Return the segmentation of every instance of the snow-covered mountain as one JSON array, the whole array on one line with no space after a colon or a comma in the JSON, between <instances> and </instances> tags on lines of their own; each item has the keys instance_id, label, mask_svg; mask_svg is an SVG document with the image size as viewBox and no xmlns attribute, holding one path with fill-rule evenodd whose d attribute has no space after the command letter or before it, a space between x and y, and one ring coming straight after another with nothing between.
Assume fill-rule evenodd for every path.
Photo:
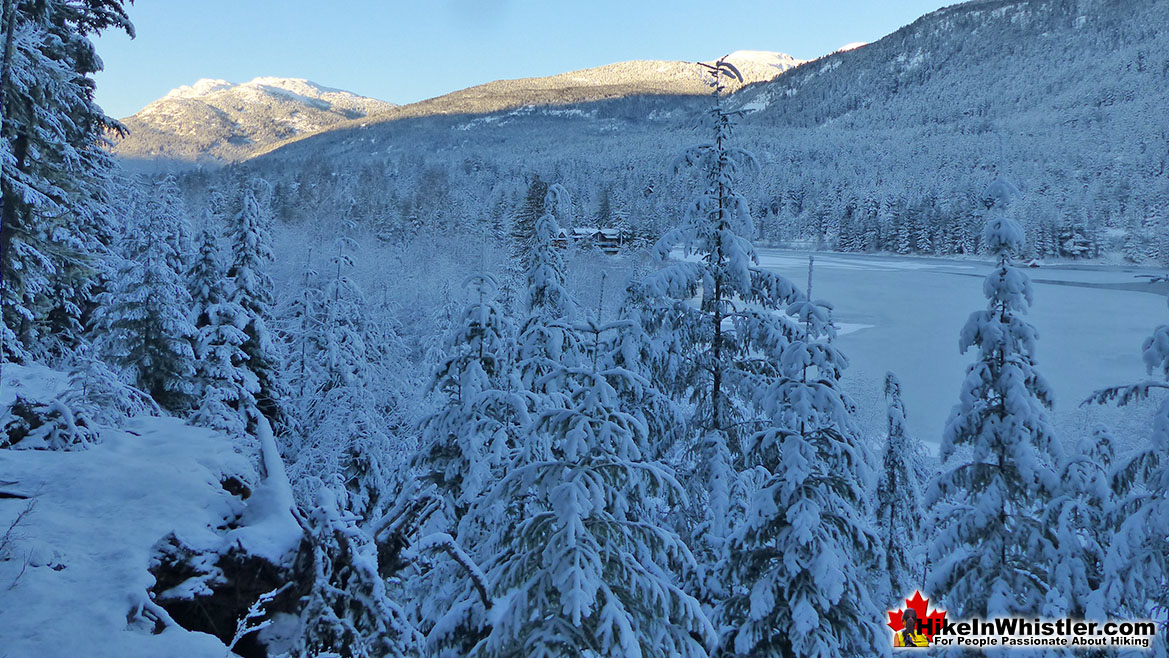
<instances>
[{"instance_id":1,"label":"snow-covered mountain","mask_svg":"<svg viewBox=\"0 0 1169 658\"><path fill-rule=\"evenodd\" d=\"M1120 252L1131 262L1169 261L1169 222L1163 209L1169 196L1163 108L1169 103L1169 33L1156 27L1169 23L1169 0L1145 0L1123 7L1103 0L977 0L935 11L877 41L838 51L737 91L727 102L744 113L735 137L759 157L761 170L748 194L764 238L853 251L884 250L946 254L970 252L978 243L977 195L1002 173L1024 192L1015 213L1024 221L1036 257ZM695 64L629 63L547 78L497 82L396 109L371 121L352 122L283 145L248 164L282 187L290 220L318 217L335 200L356 199L352 214L392 224L401 220L385 210L417 197L420 210L396 211L400 216L471 217L461 207L435 208L433 181L440 181L451 198L495 199L508 183L519 186L533 173L555 178L574 193L586 216L598 214L608 189L660 190L673 156L703 137L693 131L710 100L677 91L704 92ZM643 225L664 224L667 213L653 193L622 198L625 214ZM394 188L372 189L361 181L395 179ZM362 179L344 175L361 169Z\"/></svg>"},{"instance_id":2,"label":"snow-covered mountain","mask_svg":"<svg viewBox=\"0 0 1169 658\"><path fill-rule=\"evenodd\" d=\"M116 145L115 153L126 158L196 162L209 160L240 161L267 151L280 144L346 125L376 115L379 121L440 115L483 114L531 106L552 106L637 96L691 96L709 93L706 70L695 62L649 60L624 62L551 76L496 81L407 105L399 106L323 87L302 79L260 78L240 85L221 80L203 79L190 86L179 87L124 121L131 134ZM727 56L743 75L745 84L769 81L803 62L783 53L741 50ZM733 90L743 86L733 82Z\"/></svg>"},{"instance_id":3,"label":"snow-covered mountain","mask_svg":"<svg viewBox=\"0 0 1169 658\"><path fill-rule=\"evenodd\" d=\"M689 96L709 94L707 69L695 62L651 60L634 60L550 76L496 81L397 108L378 119L398 119L442 115L491 113L524 107L558 106L640 96ZM804 62L783 53L741 50L727 57L744 75L744 85L768 81ZM728 87L733 90L743 86L735 83Z\"/></svg>"},{"instance_id":4,"label":"snow-covered mountain","mask_svg":"<svg viewBox=\"0 0 1169 658\"><path fill-rule=\"evenodd\" d=\"M341 122L387 111L396 106L390 103L319 85L305 79L260 77L249 82L237 84L217 79L201 79L192 85L179 87L123 121L130 133L116 144L115 153L126 158L189 161L238 161L249 157L271 145L295 137L312 133Z\"/></svg>"}]
</instances>

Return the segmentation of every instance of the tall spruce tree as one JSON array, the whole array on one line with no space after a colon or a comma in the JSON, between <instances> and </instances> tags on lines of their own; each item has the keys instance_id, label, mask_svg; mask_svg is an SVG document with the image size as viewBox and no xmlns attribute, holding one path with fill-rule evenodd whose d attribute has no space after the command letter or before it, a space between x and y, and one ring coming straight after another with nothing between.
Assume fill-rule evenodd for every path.
<instances>
[{"instance_id":1,"label":"tall spruce tree","mask_svg":"<svg viewBox=\"0 0 1169 658\"><path fill-rule=\"evenodd\" d=\"M272 258L268 235L270 228L264 220L264 214L252 190L249 186L244 190L241 207L230 228L232 259L227 275L232 283L228 299L239 306L243 314L236 326L245 333L247 338L240 347L247 356L247 367L255 377L258 385L255 397L258 409L275 426L282 422L281 402L283 387L279 372L280 361L277 343L268 329L273 301L273 285L267 270ZM256 424L249 421L248 432L254 431Z\"/></svg>"},{"instance_id":2,"label":"tall spruce tree","mask_svg":"<svg viewBox=\"0 0 1169 658\"><path fill-rule=\"evenodd\" d=\"M509 319L495 302L496 282L489 274L476 274L463 282L473 296L449 340L448 357L435 374L431 388L446 397L441 407L423 422L423 447L416 461L423 470L423 479L436 485L443 494L453 523L457 524L471 504L483 493L492 481L492 471L517 443L519 428L526 424L528 403L514 380L514 330Z\"/></svg>"},{"instance_id":3,"label":"tall spruce tree","mask_svg":"<svg viewBox=\"0 0 1169 658\"><path fill-rule=\"evenodd\" d=\"M447 540L444 545L457 547L461 556L468 550L478 556L482 541L499 519L488 513L470 514L470 510L505 473L504 468L530 422L528 410L534 405L522 391L515 368L514 326L495 300L496 280L483 273L469 276L464 283L471 298L448 339L447 356L434 375L431 387L438 408L422 422L421 448L414 461L422 480L434 486L442 503L442 518L436 522ZM464 656L483 635L487 602L482 587L471 587L461 566L445 561L432 566L420 598L419 613L435 656Z\"/></svg>"},{"instance_id":4,"label":"tall spruce tree","mask_svg":"<svg viewBox=\"0 0 1169 658\"><path fill-rule=\"evenodd\" d=\"M166 221L166 225L172 228L166 237L176 258L176 262L172 263L172 268L181 272L189 270L193 259L192 230L182 193L173 174L167 174L151 186L152 190L151 201L158 205L158 211Z\"/></svg>"},{"instance_id":5,"label":"tall spruce tree","mask_svg":"<svg viewBox=\"0 0 1169 658\"><path fill-rule=\"evenodd\" d=\"M258 379L247 366L247 355L242 348L248 337L239 327L247 320L243 309L230 298L219 257L217 235L209 223L201 234L199 252L188 276L195 330L194 353L196 360L195 382L199 399L198 408L191 420L197 424L239 435L259 419L259 411L254 397L259 389Z\"/></svg>"},{"instance_id":6,"label":"tall spruce tree","mask_svg":"<svg viewBox=\"0 0 1169 658\"><path fill-rule=\"evenodd\" d=\"M744 459L757 473L756 487L743 520L734 531L720 570L731 587L730 596L719 606L720 620L728 632L722 639L723 654L745 656L768 655L808 657L881 654L884 645L877 628L880 613L870 597L861 560L879 544L868 525L863 483L867 477L866 456L850 413L852 406L841 390L840 377L849 362L830 340L835 334L828 302L799 300L789 305L785 313L798 323L799 330L774 352L762 353L779 367L776 373L756 377L756 402L766 414L770 424L749 436Z\"/></svg>"},{"instance_id":7,"label":"tall spruce tree","mask_svg":"<svg viewBox=\"0 0 1169 658\"><path fill-rule=\"evenodd\" d=\"M297 277L297 288L285 298L285 304L280 308L281 332L286 347L284 353L284 370L292 380L287 392L288 396L285 412L285 420L288 430L286 455L295 462L298 458L298 450L309 443L309 434L323 406L320 394L324 387L324 375L318 362L322 349L322 314L323 296L319 274L312 261L311 248L306 254L301 270Z\"/></svg>"},{"instance_id":8,"label":"tall spruce tree","mask_svg":"<svg viewBox=\"0 0 1169 658\"><path fill-rule=\"evenodd\" d=\"M107 130L119 128L94 102L93 74L102 67L90 39L95 33L112 28L134 34L121 0L98 0L82 3L60 0L9 0L2 5L3 59L0 68L0 315L0 358L16 360L42 355L48 345L71 344L78 338L52 334L79 331L79 316L92 305L93 292L103 273L95 259L106 251L114 232L109 223L111 157L104 148ZM47 328L50 314L57 316Z\"/></svg>"},{"instance_id":9,"label":"tall spruce tree","mask_svg":"<svg viewBox=\"0 0 1169 658\"><path fill-rule=\"evenodd\" d=\"M563 212L571 203L567 191L559 185L549 185L543 205L546 211L536 222L528 253L524 259L528 289L528 313L519 333L517 344L517 368L521 383L528 392L539 393L546 388L545 377L548 373L575 358L577 336L568 324L574 316L576 303L566 288L564 262L558 242L560 229L556 219L557 211Z\"/></svg>"},{"instance_id":10,"label":"tall spruce tree","mask_svg":"<svg viewBox=\"0 0 1169 658\"><path fill-rule=\"evenodd\" d=\"M365 388L372 385L373 367L371 356L376 346L372 344L372 324L365 295L351 275L355 264L352 253L357 243L351 238L343 236L334 241L327 282L321 298L321 324L325 379L322 392L326 393L336 387L353 385Z\"/></svg>"},{"instance_id":11,"label":"tall spruce tree","mask_svg":"<svg viewBox=\"0 0 1169 658\"><path fill-rule=\"evenodd\" d=\"M715 633L697 601L678 586L677 569L694 564L682 539L646 514L646 505L653 496L675 501L684 494L669 470L643 456L646 426L621 407L622 389L649 386L647 381L622 368L612 366L611 345L601 339L603 333L620 331L625 323L605 325L590 320L575 329L590 338L582 364L561 366L546 376L557 380L555 393L533 424L502 479L474 510L499 520L486 544L485 576L492 597L488 631L471 649L469 656L703 656ZM509 513L498 517L500 507Z\"/></svg>"},{"instance_id":12,"label":"tall spruce tree","mask_svg":"<svg viewBox=\"0 0 1169 658\"><path fill-rule=\"evenodd\" d=\"M355 240L345 235L335 240L328 270L328 278L320 294L305 297L307 312L315 305L318 315L308 325L298 357L308 361L293 368L308 371L305 393L309 399L298 399L297 429L302 438L294 470L309 486L300 488L303 493L316 478L335 478L345 489L346 510L358 514L364 522L377 513L389 487L391 452L390 431L405 423L398 417L402 410L388 398L394 395L390 389L403 383L395 370L402 360L392 349L392 332L380 331L363 291L353 276Z\"/></svg>"},{"instance_id":13,"label":"tall spruce tree","mask_svg":"<svg viewBox=\"0 0 1169 658\"><path fill-rule=\"evenodd\" d=\"M882 549L879 553L883 558L880 567L883 582L888 583L888 590L881 592L885 600L894 601L920 587L923 563L919 550L923 548L924 532L923 523L922 486L924 446L909 433L906 424L906 412L901 396L901 383L891 371L885 378L885 394L887 405L887 440L876 492L877 535Z\"/></svg>"},{"instance_id":14,"label":"tall spruce tree","mask_svg":"<svg viewBox=\"0 0 1169 658\"><path fill-rule=\"evenodd\" d=\"M1111 541L1113 530L1111 522L1115 504L1109 474L1112 457L1111 440L1107 433L1099 433L1083 442L1079 449L1066 457L1060 468L1058 492L1046 511L1045 521L1056 537L1052 585L1059 599L1053 597L1054 613L1080 618L1103 619L1108 612L1102 608L1099 593L1104 578L1103 569L1107 549Z\"/></svg>"},{"instance_id":15,"label":"tall spruce tree","mask_svg":"<svg viewBox=\"0 0 1169 658\"><path fill-rule=\"evenodd\" d=\"M711 67L713 107L708 116L713 141L686 150L674 165L675 172L696 168L703 188L687 209L683 223L662 235L654 252L664 260L676 246L692 258L672 263L644 278L642 297L648 306L640 323L650 334L656 380L666 392L695 409L688 421L692 435L687 457L694 476L686 478L691 499L691 543L706 565L714 564L724 552L732 521L737 477L735 465L745 431L764 419L752 405L755 375L775 371L775 364L759 357L762 352L778 353L788 341L794 326L779 312L801 297L795 287L783 277L759 267L756 253L750 239L756 231L745 199L733 189L738 178L758 166L748 151L731 146L734 114L722 107L723 75L741 77L731 64L721 61ZM700 580L705 599L712 600L726 595L725 583L711 572ZM697 306L689 301L698 295Z\"/></svg>"},{"instance_id":16,"label":"tall spruce tree","mask_svg":"<svg viewBox=\"0 0 1169 658\"><path fill-rule=\"evenodd\" d=\"M548 192L548 184L540 179L539 175L533 175L523 200L511 219L508 244L509 258L504 269L500 289L500 304L509 313L518 313L523 303L523 295L524 273L529 253L536 236L535 227L539 219L545 215L544 203Z\"/></svg>"},{"instance_id":17,"label":"tall spruce tree","mask_svg":"<svg viewBox=\"0 0 1169 658\"><path fill-rule=\"evenodd\" d=\"M110 290L102 295L98 320L102 349L112 363L124 369L137 387L146 392L161 406L175 412L187 412L195 401L193 340L195 331L187 316L190 305L190 296L178 272L171 268L177 257L166 238L171 229L156 207L151 207L136 225L129 227L124 238L124 256Z\"/></svg>"},{"instance_id":18,"label":"tall spruce tree","mask_svg":"<svg viewBox=\"0 0 1169 658\"><path fill-rule=\"evenodd\" d=\"M976 361L968 367L958 402L946 425L940 452L944 466L926 494L937 529L930 549L931 567L927 585L958 617L986 617L1045 614L1053 602L1053 551L1057 541L1042 517L1058 489L1052 462L1059 458L1059 450L1048 415L1052 400L1051 390L1035 366L1036 331L1023 317L1032 300L1031 282L1024 272L1013 266L1011 256L1024 248L1022 227L996 209L986 224L982 244L995 255L997 265L984 281L987 309L972 313L960 335L960 350L976 349Z\"/></svg>"}]
</instances>

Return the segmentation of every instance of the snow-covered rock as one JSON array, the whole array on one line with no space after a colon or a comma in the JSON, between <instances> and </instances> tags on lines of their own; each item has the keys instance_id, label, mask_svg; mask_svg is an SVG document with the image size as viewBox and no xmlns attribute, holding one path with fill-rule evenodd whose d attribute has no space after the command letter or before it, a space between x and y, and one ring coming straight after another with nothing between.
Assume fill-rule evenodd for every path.
<instances>
[{"instance_id":1,"label":"snow-covered rock","mask_svg":"<svg viewBox=\"0 0 1169 658\"><path fill-rule=\"evenodd\" d=\"M34 450L0 450L0 476L6 496L0 498L0 586L5 604L0 605L0 654L7 656L76 656L122 658L170 656L223 658L225 644L213 635L183 629L149 592L154 589L160 543L168 536L187 546L222 548L229 545L252 559L279 562L296 550L301 531L291 512L291 493L277 455L268 454L268 479L260 480L251 458L237 451L236 443L224 434L192 427L175 418L143 416L131 419L120 429L99 426L100 439L84 451ZM66 375L41 367L4 365L0 401L12 400L16 390L29 397L60 394Z\"/></svg>"}]
</instances>

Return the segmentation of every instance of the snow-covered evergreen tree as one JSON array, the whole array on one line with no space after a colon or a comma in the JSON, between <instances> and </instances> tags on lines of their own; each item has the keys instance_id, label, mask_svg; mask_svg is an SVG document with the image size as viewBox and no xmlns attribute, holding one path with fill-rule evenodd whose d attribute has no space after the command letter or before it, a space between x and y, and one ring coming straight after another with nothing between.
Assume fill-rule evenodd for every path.
<instances>
[{"instance_id":1,"label":"snow-covered evergreen tree","mask_svg":"<svg viewBox=\"0 0 1169 658\"><path fill-rule=\"evenodd\" d=\"M1052 392L1035 366L1036 331L1023 317L1032 300L1030 279L1012 264L1012 254L1024 248L1022 227L996 210L986 224L982 244L996 256L997 265L984 282L987 310L972 313L960 335L960 350L977 349L976 361L968 367L959 398L946 426L940 453L945 464L926 494L937 527L929 553L931 564L926 588L940 596L951 615L986 618L1013 614L1030 615L1056 613L1065 603L1053 587L1053 552L1055 538L1042 517L1059 488L1051 463L1060 455L1047 410L1051 406Z\"/></svg>"},{"instance_id":2,"label":"snow-covered evergreen tree","mask_svg":"<svg viewBox=\"0 0 1169 658\"><path fill-rule=\"evenodd\" d=\"M470 299L447 339L447 355L436 371L430 389L436 408L422 423L421 449L414 460L422 481L436 488L442 511L431 525L447 539L443 546L456 547L461 556L466 550L478 555L484 537L498 520L487 513L472 515L468 512L504 473L503 469L529 422L528 409L532 406L515 373L514 327L495 300L496 280L483 272L464 280ZM486 605L481 591L469 586L463 566L446 561L427 566L424 590L418 594L420 627L428 633L428 643L437 656L463 656L482 635Z\"/></svg>"},{"instance_id":3,"label":"snow-covered evergreen tree","mask_svg":"<svg viewBox=\"0 0 1169 658\"><path fill-rule=\"evenodd\" d=\"M164 225L170 228L166 237L175 258L171 265L176 271L185 272L190 268L192 257L192 229L183 198L174 174L167 174L152 187L150 201L157 206L157 211L164 220Z\"/></svg>"},{"instance_id":4,"label":"snow-covered evergreen tree","mask_svg":"<svg viewBox=\"0 0 1169 658\"><path fill-rule=\"evenodd\" d=\"M321 347L323 352L325 381L321 392L326 393L334 387L352 385L371 386L371 351L376 348L371 343L371 322L364 294L350 274L354 264L352 253L357 244L350 237L339 237L334 243L329 265L328 279L321 298Z\"/></svg>"},{"instance_id":5,"label":"snow-covered evergreen tree","mask_svg":"<svg viewBox=\"0 0 1169 658\"><path fill-rule=\"evenodd\" d=\"M557 402L540 413L503 478L476 507L476 512L501 507L509 512L489 540L485 572L492 598L487 617L490 629L468 654L474 656L704 656L714 633L698 602L678 587L675 569L693 560L681 539L643 512L649 497L680 498L683 492L669 471L641 455L645 425L621 408L620 390L649 385L626 369L601 367L610 360L600 353L592 353L578 366L564 366L549 375L559 380ZM622 323L606 326L590 322L576 330L594 336L621 329ZM592 349L606 351L605 343L595 343Z\"/></svg>"},{"instance_id":6,"label":"snow-covered evergreen tree","mask_svg":"<svg viewBox=\"0 0 1169 658\"><path fill-rule=\"evenodd\" d=\"M64 0L5 3L3 68L0 72L0 284L0 358L16 360L42 355L53 345L73 345L79 337L80 315L91 305L95 287L104 271L96 258L107 251L111 237L109 184L112 160L105 148L107 130L118 126L95 105L92 75L102 67L91 40L96 33L112 28L134 34L121 0L97 0L81 3ZM52 335L67 330L72 336ZM50 312L59 316L50 322Z\"/></svg>"},{"instance_id":7,"label":"snow-covered evergreen tree","mask_svg":"<svg viewBox=\"0 0 1169 658\"><path fill-rule=\"evenodd\" d=\"M434 373L446 358L446 346L448 338L451 334L460 309L452 297L449 286L444 284L438 300L430 317L429 331L425 332L421 340L422 358L423 363L426 367L424 373Z\"/></svg>"},{"instance_id":8,"label":"snow-covered evergreen tree","mask_svg":"<svg viewBox=\"0 0 1169 658\"><path fill-rule=\"evenodd\" d=\"M546 212L536 221L525 260L526 275L528 286L528 313L518 335L516 365L521 382L526 390L536 393L545 390L545 375L574 358L578 339L568 324L574 316L576 303L566 288L564 260L557 242L560 230L555 216L570 206L571 201L566 190L558 184L549 185L543 205Z\"/></svg>"},{"instance_id":9,"label":"snow-covered evergreen tree","mask_svg":"<svg viewBox=\"0 0 1169 658\"><path fill-rule=\"evenodd\" d=\"M217 236L209 224L201 234L199 252L188 276L196 336L194 344L196 363L195 383L199 401L197 410L192 418L193 423L240 435L258 420L259 412L254 395L259 391L258 380L247 364L248 357L242 348L248 337L241 329L247 317L239 304L229 298L227 283L219 257Z\"/></svg>"},{"instance_id":10,"label":"snow-covered evergreen tree","mask_svg":"<svg viewBox=\"0 0 1169 658\"><path fill-rule=\"evenodd\" d=\"M722 108L723 75L740 76L733 66L721 61L711 67L714 107L708 115L714 141L687 149L675 164L676 172L688 167L697 168L704 187L687 209L683 223L662 236L655 251L663 259L677 246L693 258L671 264L644 279L644 297L648 307L640 325L650 332L656 379L663 391L695 408L688 422L693 433L689 453L695 475L687 479L693 507L691 531L704 564L713 564L724 549L731 523L736 474L734 464L743 433L757 417L752 411L753 374L775 368L757 355L762 351L778 352L792 328L778 312L800 297L795 287L784 278L758 266L756 253L750 240L756 231L745 199L733 189L737 178L757 166L750 153L730 145L734 114ZM725 595L725 583L711 575L700 584L712 599ZM689 302L696 295L701 297L696 307Z\"/></svg>"},{"instance_id":11,"label":"snow-covered evergreen tree","mask_svg":"<svg viewBox=\"0 0 1169 658\"><path fill-rule=\"evenodd\" d=\"M124 238L124 259L118 267L110 290L103 294L98 321L99 341L109 361L126 371L131 381L166 409L178 412L187 412L195 401L196 388L194 384L195 358L192 348L195 331L187 316L191 304L189 294L178 273L171 266L177 259L166 237L171 229L159 212L152 211L128 229Z\"/></svg>"},{"instance_id":12,"label":"snow-covered evergreen tree","mask_svg":"<svg viewBox=\"0 0 1169 658\"><path fill-rule=\"evenodd\" d=\"M1103 619L1108 612L1102 608L1097 592L1103 583L1103 568L1106 552L1113 533L1111 518L1115 504L1109 474L1113 455L1110 437L1098 431L1095 436L1083 442L1079 450L1066 456L1060 470L1059 488L1046 513L1046 524L1056 536L1052 585L1062 599L1062 609L1057 612L1077 618Z\"/></svg>"},{"instance_id":13,"label":"snow-covered evergreen tree","mask_svg":"<svg viewBox=\"0 0 1169 658\"><path fill-rule=\"evenodd\" d=\"M380 658L416 655L419 639L401 607L388 596L385 582L378 570L377 546L359 526L357 517L346 510L336 494L327 486L321 486L306 517L301 520L312 546L313 585L301 615L303 627L298 641L289 654L294 658L318 658L328 656L344 656L350 658Z\"/></svg>"},{"instance_id":14,"label":"snow-covered evergreen tree","mask_svg":"<svg viewBox=\"0 0 1169 658\"><path fill-rule=\"evenodd\" d=\"M505 265L500 288L500 305L509 313L518 313L523 302L524 268L535 237L535 226L538 220L545 215L544 202L548 192L548 184L540 179L539 175L533 175L523 201L511 219L509 237L507 245L510 256Z\"/></svg>"},{"instance_id":15,"label":"snow-covered evergreen tree","mask_svg":"<svg viewBox=\"0 0 1169 658\"><path fill-rule=\"evenodd\" d=\"M885 377L885 394L887 405L887 440L876 492L877 535L881 546L879 571L883 582L888 583L888 590L880 593L883 601L897 601L899 597L911 597L911 592L921 587L923 561L921 551L924 539L924 514L921 497L924 448L916 438L909 434L906 424L906 412L901 396L900 380L890 371Z\"/></svg>"},{"instance_id":16,"label":"snow-covered evergreen tree","mask_svg":"<svg viewBox=\"0 0 1169 658\"><path fill-rule=\"evenodd\" d=\"M681 460L680 452L686 447L689 434L686 414L683 405L655 385L625 390L621 393L624 408L646 425L649 443L641 447L646 457L674 462ZM646 311L652 307L646 299L645 285L640 281L635 279L626 290L626 296L618 319L624 323L624 328L615 334L613 347L609 354L611 359L610 367L622 368L653 383L659 369L654 365L663 355L659 350L651 327L647 328L642 322L653 322L657 314Z\"/></svg>"},{"instance_id":17,"label":"snow-covered evergreen tree","mask_svg":"<svg viewBox=\"0 0 1169 658\"><path fill-rule=\"evenodd\" d=\"M1154 379L1134 385L1105 389L1095 393L1089 401L1100 403L1114 401L1121 406L1156 395L1164 398L1153 413L1150 441L1118 460L1113 477L1113 485L1121 495L1117 505L1119 526L1108 550L1104 565L1105 579L1100 605L1109 613L1120 612L1143 617L1157 612L1162 618L1169 609L1169 589L1165 585L1169 577L1169 538L1164 530L1169 524L1169 396L1164 395L1169 389L1169 324L1158 326L1144 343L1142 351L1147 370ZM1169 640L1163 634L1154 645L1157 656L1165 656L1169 647Z\"/></svg>"},{"instance_id":18,"label":"snow-covered evergreen tree","mask_svg":"<svg viewBox=\"0 0 1169 658\"><path fill-rule=\"evenodd\" d=\"M218 240L210 212L204 215L204 226L198 238L198 250L186 275L186 280L191 301L190 316L196 329L207 325L206 309L215 304L222 302L228 295L227 281L219 252Z\"/></svg>"},{"instance_id":19,"label":"snow-covered evergreen tree","mask_svg":"<svg viewBox=\"0 0 1169 658\"><path fill-rule=\"evenodd\" d=\"M445 396L444 404L423 423L422 451L416 460L424 471L423 479L433 483L442 491L455 524L492 482L492 470L517 443L519 428L526 424L528 403L514 380L514 330L508 318L495 303L496 282L489 274L476 274L465 280L473 299L462 314L462 320L449 340L448 357L435 374L431 387Z\"/></svg>"},{"instance_id":20,"label":"snow-covered evergreen tree","mask_svg":"<svg viewBox=\"0 0 1169 658\"><path fill-rule=\"evenodd\" d=\"M281 418L280 404L283 393L283 386L279 372L280 359L277 345L268 329L273 301L273 285L267 271L272 255L268 240L269 228L264 220L263 213L251 189L245 189L240 210L229 229L232 246L232 261L227 275L232 283L228 299L241 308L244 314L235 326L246 334L246 339L240 347L247 356L247 367L256 378L258 389L254 395L259 411L275 425ZM250 421L248 428L251 432L256 425Z\"/></svg>"},{"instance_id":21,"label":"snow-covered evergreen tree","mask_svg":"<svg viewBox=\"0 0 1169 658\"><path fill-rule=\"evenodd\" d=\"M390 432L403 426L401 405L392 399L398 392L391 390L402 385L402 377L394 372L402 365L402 354L394 352L392 332L380 330L364 294L352 275L354 240L344 235L335 241L323 291L315 287L314 273L306 268L304 289L294 297L288 333L291 337L288 364L290 372L301 373L290 393L290 420L295 426L294 464L292 471L302 500L311 500L317 478L335 478L347 491L348 508L366 520L376 514L387 493L393 470Z\"/></svg>"},{"instance_id":22,"label":"snow-covered evergreen tree","mask_svg":"<svg viewBox=\"0 0 1169 658\"><path fill-rule=\"evenodd\" d=\"M325 377L319 363L323 343L321 318L323 298L318 271L313 267L311 248L307 253L296 280L297 289L285 296L285 304L280 308L281 332L285 345L284 371L291 378L285 416L289 437L286 455L295 462L301 446L308 443L307 434L319 415L322 404L320 392L324 387Z\"/></svg>"},{"instance_id":23,"label":"snow-covered evergreen tree","mask_svg":"<svg viewBox=\"0 0 1169 658\"><path fill-rule=\"evenodd\" d=\"M125 384L106 362L90 353L88 349L81 349L75 355L73 364L69 372L69 392L62 396L64 402L74 410L74 414L111 426L120 426L123 421L137 415L158 415L160 410L156 402L138 388Z\"/></svg>"},{"instance_id":24,"label":"snow-covered evergreen tree","mask_svg":"<svg viewBox=\"0 0 1169 658\"><path fill-rule=\"evenodd\" d=\"M843 396L839 380L848 360L832 344L831 306L825 302L799 300L789 305L786 312L802 329L776 351L763 353L780 367L772 376L756 377L756 401L767 415L770 425L754 433L746 444L745 459L757 474L757 484L743 521L733 533L722 571L733 590L719 609L721 622L727 630L721 645L728 655L836 656L841 655L880 655L885 644L878 636L879 610L870 597L862 558L877 549L878 541L868 526L865 501L866 457L850 415L852 404Z\"/></svg>"}]
</instances>

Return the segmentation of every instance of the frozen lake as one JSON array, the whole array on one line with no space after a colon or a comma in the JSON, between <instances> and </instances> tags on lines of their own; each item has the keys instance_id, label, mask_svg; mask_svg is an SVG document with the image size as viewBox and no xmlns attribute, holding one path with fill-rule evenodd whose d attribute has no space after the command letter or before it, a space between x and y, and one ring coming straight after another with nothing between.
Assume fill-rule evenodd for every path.
<instances>
[{"instance_id":1,"label":"frozen lake","mask_svg":"<svg viewBox=\"0 0 1169 658\"><path fill-rule=\"evenodd\" d=\"M881 398L884 373L892 369L901 379L911 429L928 445L937 443L973 353L959 354L958 333L972 311L986 307L981 285L990 263L902 257L816 253L813 297L833 302L836 321L843 330L837 341L852 363L845 375L846 386L860 407L862 424L871 429L882 428L884 408ZM1039 331L1037 365L1055 391L1055 421L1065 444L1079 440L1101 422L1111 425L1117 435L1146 440L1150 408L1079 408L1080 402L1097 388L1146 378L1139 347L1155 326L1169 323L1169 315L1163 286L1159 293L1136 276L1156 271L1118 267L1046 266L1027 270L1034 284L1034 302L1028 319ZM761 265L789 277L803 289L807 279L808 254L760 248Z\"/></svg>"}]
</instances>

